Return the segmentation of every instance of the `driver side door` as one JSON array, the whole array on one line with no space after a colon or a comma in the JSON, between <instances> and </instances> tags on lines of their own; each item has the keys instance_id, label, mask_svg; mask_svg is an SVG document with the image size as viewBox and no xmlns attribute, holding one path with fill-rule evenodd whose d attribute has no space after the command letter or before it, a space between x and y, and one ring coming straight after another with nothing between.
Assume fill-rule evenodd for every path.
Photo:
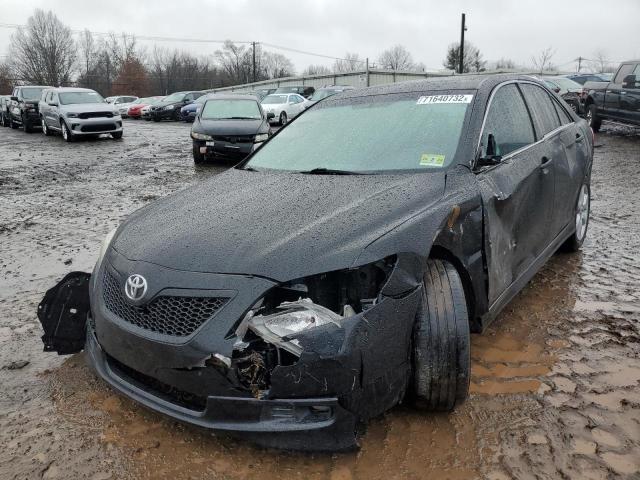
<instances>
[{"instance_id":1,"label":"driver side door","mask_svg":"<svg viewBox=\"0 0 640 480\"><path fill-rule=\"evenodd\" d=\"M485 156L490 133L494 137L499 161L496 165L484 167L475 170L483 202L484 243L489 279L489 305L500 303L502 295L509 298L508 287L527 276L535 260L539 257L548 245L551 237L550 219L553 212L554 194L553 170L550 166L550 154L545 143L537 140L532 120L519 86L515 83L508 83L497 87L489 103L481 138L481 156Z\"/></svg>"}]
</instances>

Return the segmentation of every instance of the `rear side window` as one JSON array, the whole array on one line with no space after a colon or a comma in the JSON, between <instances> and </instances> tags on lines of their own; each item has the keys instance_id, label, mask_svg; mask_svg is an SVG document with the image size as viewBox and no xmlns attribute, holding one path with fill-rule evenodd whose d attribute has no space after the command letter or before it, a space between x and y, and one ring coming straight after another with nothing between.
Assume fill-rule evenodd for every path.
<instances>
[{"instance_id":1,"label":"rear side window","mask_svg":"<svg viewBox=\"0 0 640 480\"><path fill-rule=\"evenodd\" d=\"M553 101L554 107L555 107L561 122L564 125L571 123L573 123L573 120L566 111L557 101Z\"/></svg>"},{"instance_id":2,"label":"rear side window","mask_svg":"<svg viewBox=\"0 0 640 480\"><path fill-rule=\"evenodd\" d=\"M525 98L530 109L539 138L556 129L561 126L560 121L552 100L548 93L539 86L531 84L522 84L521 87Z\"/></svg>"},{"instance_id":3,"label":"rear side window","mask_svg":"<svg viewBox=\"0 0 640 480\"><path fill-rule=\"evenodd\" d=\"M488 142L488 135L492 134L496 142L496 155L503 156L535 142L534 133L530 117L521 94L515 84L507 84L498 89L492 99L486 118L482 136L482 156L486 155L486 149Z\"/></svg>"}]
</instances>

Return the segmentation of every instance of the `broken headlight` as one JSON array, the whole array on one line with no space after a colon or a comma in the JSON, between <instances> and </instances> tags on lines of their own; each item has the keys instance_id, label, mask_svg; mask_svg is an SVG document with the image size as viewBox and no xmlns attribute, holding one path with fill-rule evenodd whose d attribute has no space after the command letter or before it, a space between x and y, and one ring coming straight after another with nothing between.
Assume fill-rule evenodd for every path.
<instances>
[{"instance_id":1,"label":"broken headlight","mask_svg":"<svg viewBox=\"0 0 640 480\"><path fill-rule=\"evenodd\" d=\"M352 269L348 269L324 273L290 281L273 289L252 308L236 332L239 338L245 337L247 329L267 343L283 349L297 356L303 351L297 341L288 339L292 335L331 323L339 325L343 319L355 315L372 307L377 301L381 290L396 262L396 256L391 256L377 262Z\"/></svg>"},{"instance_id":2,"label":"broken headlight","mask_svg":"<svg viewBox=\"0 0 640 480\"><path fill-rule=\"evenodd\" d=\"M191 135L192 138L198 140L203 140L208 141L213 140L213 137L210 135L200 133L196 132L192 132Z\"/></svg>"}]
</instances>

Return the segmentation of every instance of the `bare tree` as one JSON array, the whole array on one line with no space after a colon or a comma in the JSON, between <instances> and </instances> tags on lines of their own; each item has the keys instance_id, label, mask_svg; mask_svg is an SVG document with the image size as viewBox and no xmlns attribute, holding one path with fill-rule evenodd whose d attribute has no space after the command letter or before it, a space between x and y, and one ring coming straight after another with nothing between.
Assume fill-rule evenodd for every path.
<instances>
[{"instance_id":1,"label":"bare tree","mask_svg":"<svg viewBox=\"0 0 640 480\"><path fill-rule=\"evenodd\" d=\"M594 58L592 61L593 67L597 72L602 73L612 71L611 61L608 56L606 51L602 49L599 49L592 54Z\"/></svg>"},{"instance_id":2,"label":"bare tree","mask_svg":"<svg viewBox=\"0 0 640 480\"><path fill-rule=\"evenodd\" d=\"M51 11L46 12L37 8L34 13L28 20L26 28L19 28L11 37L10 49L11 67L18 79L31 83L57 86L69 83L74 70L76 58L76 46L73 40L71 30L60 21Z\"/></svg>"},{"instance_id":3,"label":"bare tree","mask_svg":"<svg viewBox=\"0 0 640 480\"><path fill-rule=\"evenodd\" d=\"M501 58L501 59L496 62L495 67L498 70L512 70L516 68L516 65L514 61L510 59Z\"/></svg>"},{"instance_id":4,"label":"bare tree","mask_svg":"<svg viewBox=\"0 0 640 480\"><path fill-rule=\"evenodd\" d=\"M335 61L333 67L333 71L337 73L341 73L354 71L362 69L365 61L362 61L357 53L351 53L347 52L343 59L339 59Z\"/></svg>"},{"instance_id":5,"label":"bare tree","mask_svg":"<svg viewBox=\"0 0 640 480\"><path fill-rule=\"evenodd\" d=\"M79 36L78 41L78 47L80 54L83 71L82 72L86 77L96 64L97 45L90 30L85 29Z\"/></svg>"},{"instance_id":6,"label":"bare tree","mask_svg":"<svg viewBox=\"0 0 640 480\"><path fill-rule=\"evenodd\" d=\"M324 75L333 73L329 67L322 65L310 65L304 69L302 73L303 76Z\"/></svg>"},{"instance_id":7,"label":"bare tree","mask_svg":"<svg viewBox=\"0 0 640 480\"><path fill-rule=\"evenodd\" d=\"M11 92L13 83L11 79L11 75L9 67L6 63L0 63L0 95L10 94Z\"/></svg>"},{"instance_id":8,"label":"bare tree","mask_svg":"<svg viewBox=\"0 0 640 480\"><path fill-rule=\"evenodd\" d=\"M480 50L470 42L465 41L464 46L463 73L476 72L483 72L486 68L486 61L483 60ZM451 70L459 71L460 43L454 43L449 45L447 52L447 55L443 64L444 67Z\"/></svg>"},{"instance_id":9,"label":"bare tree","mask_svg":"<svg viewBox=\"0 0 640 480\"><path fill-rule=\"evenodd\" d=\"M262 56L262 61L267 78L281 78L291 76L294 74L294 69L293 64L290 59L283 55L276 53L264 52Z\"/></svg>"},{"instance_id":10,"label":"bare tree","mask_svg":"<svg viewBox=\"0 0 640 480\"><path fill-rule=\"evenodd\" d=\"M378 58L379 65L383 68L394 70L409 70L415 68L415 65L411 53L402 45L398 44L382 52Z\"/></svg>"},{"instance_id":11,"label":"bare tree","mask_svg":"<svg viewBox=\"0 0 640 480\"><path fill-rule=\"evenodd\" d=\"M551 47L547 47L547 48L543 50L536 56L532 56L532 61L535 69L541 74L545 71L549 71L553 70L553 64L550 62L555 54L555 50Z\"/></svg>"}]
</instances>

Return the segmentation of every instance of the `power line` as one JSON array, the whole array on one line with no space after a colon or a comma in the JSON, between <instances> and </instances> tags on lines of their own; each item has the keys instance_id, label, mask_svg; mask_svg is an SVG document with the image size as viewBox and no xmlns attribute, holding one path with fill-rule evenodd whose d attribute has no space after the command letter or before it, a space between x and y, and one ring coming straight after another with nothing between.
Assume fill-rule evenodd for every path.
<instances>
[{"instance_id":1,"label":"power line","mask_svg":"<svg viewBox=\"0 0 640 480\"><path fill-rule=\"evenodd\" d=\"M159 41L189 43L201 43L224 44L231 40L220 40L176 37L160 36L156 36L129 34L122 31L122 35L141 40L148 41ZM358 63L365 63L365 60L359 60L349 59L311 52L283 46L265 42L257 42L245 40L234 40L230 43L239 44L260 44L272 48L295 53L323 58ZM81 34L87 31L93 35L102 36L108 36L117 35L113 32L99 32L87 30L70 29L71 33ZM13 29L26 28L27 25L4 23L0 23L0 28L9 28Z\"/></svg>"}]
</instances>

